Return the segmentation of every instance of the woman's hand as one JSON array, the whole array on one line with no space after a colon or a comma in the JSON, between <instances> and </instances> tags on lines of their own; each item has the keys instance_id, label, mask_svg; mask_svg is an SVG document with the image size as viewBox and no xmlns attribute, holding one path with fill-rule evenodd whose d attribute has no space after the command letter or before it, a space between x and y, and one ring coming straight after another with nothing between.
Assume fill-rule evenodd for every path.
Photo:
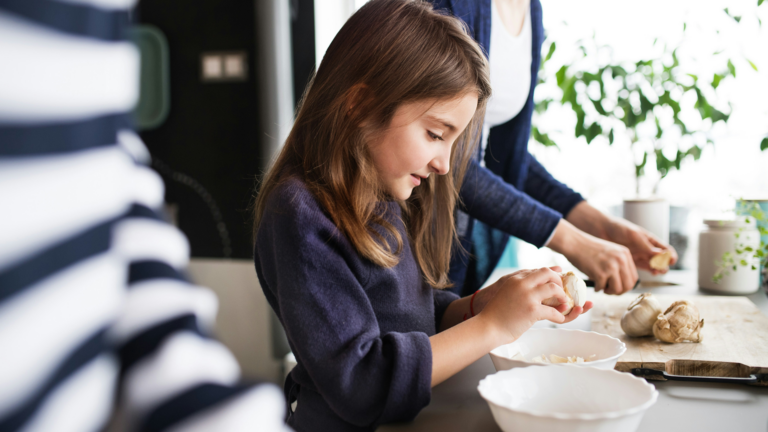
<instances>
[{"instance_id":1,"label":"woman's hand","mask_svg":"<svg viewBox=\"0 0 768 432\"><path fill-rule=\"evenodd\" d=\"M557 252L562 253L575 266L595 282L595 290L618 295L633 289L638 279L638 275L631 252L627 247L595 237L580 230L565 220L560 220L553 237L548 246Z\"/></svg>"},{"instance_id":2,"label":"woman's hand","mask_svg":"<svg viewBox=\"0 0 768 432\"><path fill-rule=\"evenodd\" d=\"M586 201L582 201L571 210L567 217L567 221L580 230L595 237L622 245L629 249L635 267L650 271L654 274L666 272L650 268L650 259L654 256L667 250L672 254L671 264L677 262L678 257L676 251L670 246L661 241L648 231L624 219L608 216L590 205ZM606 292L619 294L624 291L615 292L609 288ZM573 261L569 255L569 260Z\"/></svg>"},{"instance_id":3,"label":"woman's hand","mask_svg":"<svg viewBox=\"0 0 768 432\"><path fill-rule=\"evenodd\" d=\"M557 267L533 270L521 270L503 277L499 281L478 293L488 290L486 294L488 301L484 304L479 305L480 311L476 317L487 322L490 327L496 330L499 337L498 345L514 341L534 324L538 321L546 319L556 323L562 323L569 322L575 319L582 313L590 309L592 305L589 301L583 308L576 306L567 317L562 315L567 299ZM556 308L543 305L542 301L555 297L561 304Z\"/></svg>"},{"instance_id":4,"label":"woman's hand","mask_svg":"<svg viewBox=\"0 0 768 432\"><path fill-rule=\"evenodd\" d=\"M614 218L606 225L606 234L609 240L623 245L627 247L631 253L634 262L637 267L652 272L653 275L666 273L666 270L658 270L650 267L650 258L665 251L669 251L672 256L670 266L678 261L678 256L674 248L660 241L656 236L644 229L624 219Z\"/></svg>"}]
</instances>

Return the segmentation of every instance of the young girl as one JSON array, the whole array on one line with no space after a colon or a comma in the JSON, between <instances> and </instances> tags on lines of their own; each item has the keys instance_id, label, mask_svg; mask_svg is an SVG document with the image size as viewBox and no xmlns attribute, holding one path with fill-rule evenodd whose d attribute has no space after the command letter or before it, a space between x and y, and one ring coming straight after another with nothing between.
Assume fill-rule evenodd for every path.
<instances>
[{"instance_id":1,"label":"young girl","mask_svg":"<svg viewBox=\"0 0 768 432\"><path fill-rule=\"evenodd\" d=\"M513 341L538 320L547 319L559 323L576 318L583 310L577 307L566 319L557 309L540 304L552 296L566 302L559 275L551 269L526 270L515 273L471 297L461 299L446 290L451 243L455 235L453 215L464 170L475 151L485 104L491 92L486 58L459 20L434 11L428 2L401 0L372 0L352 16L334 39L305 95L294 126L281 153L262 184L255 211L255 265L263 291L285 329L298 363L284 383L288 403L299 402L287 422L298 431L369 431L383 423L412 419L429 401L432 388L498 346Z\"/></svg>"}]
</instances>

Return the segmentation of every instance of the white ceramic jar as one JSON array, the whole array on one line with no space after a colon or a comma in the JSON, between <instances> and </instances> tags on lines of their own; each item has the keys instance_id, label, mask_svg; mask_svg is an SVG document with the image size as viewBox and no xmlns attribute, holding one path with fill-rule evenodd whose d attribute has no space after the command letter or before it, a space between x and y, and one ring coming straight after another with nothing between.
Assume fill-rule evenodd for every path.
<instances>
[{"instance_id":1,"label":"white ceramic jar","mask_svg":"<svg viewBox=\"0 0 768 432\"><path fill-rule=\"evenodd\" d=\"M632 199L624 200L623 205L623 217L627 220L635 224L644 228L656 236L659 240L665 244L669 242L670 210L669 202L661 198L648 198L646 199ZM643 270L638 270L640 280L644 282L659 282L664 281L665 275L654 275L650 272Z\"/></svg>"},{"instance_id":2,"label":"white ceramic jar","mask_svg":"<svg viewBox=\"0 0 768 432\"><path fill-rule=\"evenodd\" d=\"M699 236L699 252L698 283L701 288L727 294L750 294L756 292L759 287L759 271L756 267L753 271L750 258L751 254L736 254L736 250L751 247L754 251L759 247L760 237L754 219L742 217L738 217L734 219L709 219L703 220L706 226ZM734 257L736 264L736 271L731 267L724 269L722 279L716 283L713 279L725 252L730 252ZM740 264L741 259L745 259L750 263L746 267Z\"/></svg>"}]
</instances>

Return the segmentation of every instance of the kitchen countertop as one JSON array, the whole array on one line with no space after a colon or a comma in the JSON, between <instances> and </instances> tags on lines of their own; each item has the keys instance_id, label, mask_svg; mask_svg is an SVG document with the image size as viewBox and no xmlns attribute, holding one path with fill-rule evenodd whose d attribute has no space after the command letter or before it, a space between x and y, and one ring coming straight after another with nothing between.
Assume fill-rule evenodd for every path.
<instances>
[{"instance_id":1,"label":"kitchen countertop","mask_svg":"<svg viewBox=\"0 0 768 432\"><path fill-rule=\"evenodd\" d=\"M768 431L768 388L734 385L649 381L659 392L658 401L645 414L637 432L676 432L694 430L698 432L734 430L743 431ZM413 422L387 425L378 428L376 432L421 432L500 431L493 418L487 403L482 399L477 391L478 382L489 374L496 373L490 357L486 355L460 372L433 389L431 402L416 418ZM648 292L685 295L697 294L704 295L715 294L703 291L698 288L695 271L670 271L666 280L679 285L650 288L637 288L636 293ZM764 291L747 296L764 314L768 315L768 297ZM586 313L567 327L587 329L591 328L591 317ZM494 281L516 269L497 269L488 281ZM541 322L539 327L548 327L549 323Z\"/></svg>"}]
</instances>

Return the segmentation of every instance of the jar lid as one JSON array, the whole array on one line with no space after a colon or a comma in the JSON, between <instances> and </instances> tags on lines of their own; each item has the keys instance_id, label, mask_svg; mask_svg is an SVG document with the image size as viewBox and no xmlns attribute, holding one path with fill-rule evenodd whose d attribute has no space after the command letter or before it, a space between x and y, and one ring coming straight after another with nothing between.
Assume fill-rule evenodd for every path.
<instances>
[{"instance_id":1,"label":"jar lid","mask_svg":"<svg viewBox=\"0 0 768 432\"><path fill-rule=\"evenodd\" d=\"M704 222L708 227L715 228L729 228L736 229L741 228L756 229L756 222L754 217L748 216L742 216L726 215L718 217L706 218L705 217Z\"/></svg>"},{"instance_id":2,"label":"jar lid","mask_svg":"<svg viewBox=\"0 0 768 432\"><path fill-rule=\"evenodd\" d=\"M626 199L623 200L624 203L638 203L657 202L661 202L666 201L666 199L661 197L657 197L653 196L655 197L636 198Z\"/></svg>"}]
</instances>

